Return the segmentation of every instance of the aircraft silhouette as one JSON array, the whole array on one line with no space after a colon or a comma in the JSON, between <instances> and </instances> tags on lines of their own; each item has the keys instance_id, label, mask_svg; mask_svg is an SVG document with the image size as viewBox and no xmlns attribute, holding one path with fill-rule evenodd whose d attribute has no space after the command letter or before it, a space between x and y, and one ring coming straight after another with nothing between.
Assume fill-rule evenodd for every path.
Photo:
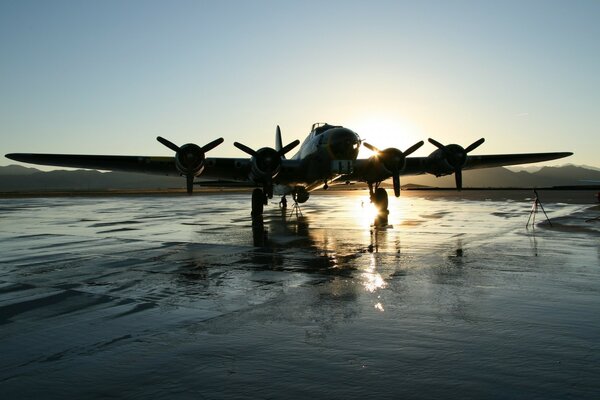
<instances>
[{"instance_id":1,"label":"aircraft silhouette","mask_svg":"<svg viewBox=\"0 0 600 400\"><path fill-rule=\"evenodd\" d=\"M426 157L407 157L424 144L422 140L404 151L394 148L379 149L363 140L351 129L324 123L315 123L296 154L288 159L284 156L300 144L298 139L283 147L280 127L276 128L276 148L264 147L256 150L235 141L233 145L250 156L243 158L228 158L206 157L207 153L222 143L224 138L218 138L201 147L192 143L179 146L159 136L158 141L176 153L173 157L15 153L5 155L8 159L35 164L92 169L182 176L186 178L187 193L192 194L196 179L204 186L243 186L255 188L252 194L252 216L256 219L262 218L264 204L276 194L281 196L292 195L296 204L307 202L311 191L321 187L327 189L330 184L348 184L354 182L365 182L368 186L371 200L378 208L383 220L387 222L388 198L386 190L380 186L383 181L392 178L395 197L400 196L400 176L429 173L438 176L454 174L458 191L462 189L462 171L466 170L546 161L566 157L574 153L568 152L480 155L468 155L485 141L481 138L465 148L457 144L444 145L433 139L428 141L438 148ZM373 155L366 159L356 159L361 145L373 151Z\"/></svg>"}]
</instances>

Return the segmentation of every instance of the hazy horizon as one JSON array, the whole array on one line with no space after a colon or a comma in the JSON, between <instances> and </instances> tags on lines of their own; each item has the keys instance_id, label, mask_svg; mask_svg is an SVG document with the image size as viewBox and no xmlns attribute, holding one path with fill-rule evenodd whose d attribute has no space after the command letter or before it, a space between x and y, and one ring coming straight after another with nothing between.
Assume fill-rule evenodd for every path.
<instances>
[{"instance_id":1,"label":"hazy horizon","mask_svg":"<svg viewBox=\"0 0 600 400\"><path fill-rule=\"evenodd\" d=\"M474 154L520 153L558 151L575 152L562 163L600 167L597 160L599 123L595 110L600 101L600 49L599 2L540 1L489 3L473 1L442 2L360 1L301 2L253 1L177 1L169 4L156 1L56 2L21 1L0 3L0 146L3 155L0 165L15 164L3 154L14 152L155 155L172 155L154 139L158 134L180 144L190 142L202 145L220 136L226 141L208 156L246 157L232 145L235 140L252 147L274 146L275 125L281 125L284 142L304 138L315 121L345 125L379 148L391 146L403 149L430 136L443 143L458 143L465 146L484 136L486 141ZM426 156L435 149L428 142L413 155ZM541 165L558 165L555 160Z\"/></svg>"}]
</instances>

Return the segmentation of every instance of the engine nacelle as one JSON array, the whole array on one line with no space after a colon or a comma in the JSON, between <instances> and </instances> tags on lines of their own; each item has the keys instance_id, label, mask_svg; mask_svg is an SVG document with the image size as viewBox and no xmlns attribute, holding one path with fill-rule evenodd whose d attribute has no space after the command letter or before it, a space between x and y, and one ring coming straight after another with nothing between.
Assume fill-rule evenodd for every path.
<instances>
[{"instance_id":1,"label":"engine nacelle","mask_svg":"<svg viewBox=\"0 0 600 400\"><path fill-rule=\"evenodd\" d=\"M395 171L402 171L405 166L405 156L401 151L395 148L388 148L368 158L368 165L366 169L363 173L366 182L381 182L391 177Z\"/></svg>"},{"instance_id":2,"label":"engine nacelle","mask_svg":"<svg viewBox=\"0 0 600 400\"><path fill-rule=\"evenodd\" d=\"M156 140L165 146L175 152L175 167L180 174L186 177L186 185L187 193L191 195L193 191L194 178L202 173L204 168L206 158L205 157L206 153L219 145L224 141L223 138L216 139L202 147L189 143L180 147L168 140L160 136L157 136Z\"/></svg>"},{"instance_id":3,"label":"engine nacelle","mask_svg":"<svg viewBox=\"0 0 600 400\"><path fill-rule=\"evenodd\" d=\"M433 152L427 157L427 167L426 172L434 175L437 177L449 175L455 172L455 167L451 165L446 154L442 149L438 149ZM448 145L447 147L454 146L456 145ZM452 149L456 150L460 151L460 149ZM464 164L463 160L461 166Z\"/></svg>"},{"instance_id":4,"label":"engine nacelle","mask_svg":"<svg viewBox=\"0 0 600 400\"><path fill-rule=\"evenodd\" d=\"M205 163L205 151L197 145L190 143L191 144L186 144L180 147L175 156L175 164L178 171L183 175L189 176L187 175L199 176L203 171Z\"/></svg>"},{"instance_id":5,"label":"engine nacelle","mask_svg":"<svg viewBox=\"0 0 600 400\"><path fill-rule=\"evenodd\" d=\"M437 147L439 149L430 155L431 163L431 171L427 171L434 174L437 176L446 175L454 172L457 190L462 190L462 170L467 161L467 154L475 149L484 143L485 139L481 138L470 145L466 148L456 144L444 145L429 137L428 141Z\"/></svg>"},{"instance_id":6,"label":"engine nacelle","mask_svg":"<svg viewBox=\"0 0 600 400\"><path fill-rule=\"evenodd\" d=\"M277 151L271 148L266 147L258 150L252 158L252 162L250 174L250 179L255 182L261 182L270 181L277 176L281 168L281 156Z\"/></svg>"},{"instance_id":7,"label":"engine nacelle","mask_svg":"<svg viewBox=\"0 0 600 400\"><path fill-rule=\"evenodd\" d=\"M372 155L374 156L369 157L368 162L365 166L364 171L360 171L366 182L381 182L391 177L391 172L386 168L383 160L377 155Z\"/></svg>"},{"instance_id":8,"label":"engine nacelle","mask_svg":"<svg viewBox=\"0 0 600 400\"><path fill-rule=\"evenodd\" d=\"M391 173L395 171L401 171L404 169L406 162L406 158L402 151L396 148L387 148L380 152L379 157L381 158L386 169Z\"/></svg>"},{"instance_id":9,"label":"engine nacelle","mask_svg":"<svg viewBox=\"0 0 600 400\"><path fill-rule=\"evenodd\" d=\"M310 194L306 189L305 187L300 186L296 186L293 191L292 194L295 201L299 203L304 203L309 199L310 195Z\"/></svg>"}]
</instances>

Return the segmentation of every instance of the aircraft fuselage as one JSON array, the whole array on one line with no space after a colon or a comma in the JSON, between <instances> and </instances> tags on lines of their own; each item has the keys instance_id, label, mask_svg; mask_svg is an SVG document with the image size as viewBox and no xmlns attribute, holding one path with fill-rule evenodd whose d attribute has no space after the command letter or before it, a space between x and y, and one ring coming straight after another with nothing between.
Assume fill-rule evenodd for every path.
<instances>
[{"instance_id":1,"label":"aircraft fuselage","mask_svg":"<svg viewBox=\"0 0 600 400\"><path fill-rule=\"evenodd\" d=\"M301 146L298 152L290 159L300 163L299 171L295 170L293 174L289 173L284 166L274 182L278 185L276 192L283 194L289 193L296 186L303 186L309 191L350 172L352 162L357 158L360 145L360 138L356 133L349 129L339 126L325 125L312 130Z\"/></svg>"}]
</instances>

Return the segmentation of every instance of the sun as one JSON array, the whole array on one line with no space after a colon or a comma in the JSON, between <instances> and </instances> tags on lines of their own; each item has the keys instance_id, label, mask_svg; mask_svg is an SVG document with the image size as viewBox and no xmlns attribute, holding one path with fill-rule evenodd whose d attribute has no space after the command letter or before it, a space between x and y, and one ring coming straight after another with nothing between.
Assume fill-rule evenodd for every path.
<instances>
[{"instance_id":1,"label":"sun","mask_svg":"<svg viewBox=\"0 0 600 400\"><path fill-rule=\"evenodd\" d=\"M362 140L380 149L384 149L390 147L395 147L403 151L417 142L422 139L419 128L414 124L407 120L398 117L380 116L367 116L369 117L357 118L356 120L348 121L347 126L358 134ZM362 145L358 157L361 158L366 158L372 155L372 152Z\"/></svg>"}]
</instances>

